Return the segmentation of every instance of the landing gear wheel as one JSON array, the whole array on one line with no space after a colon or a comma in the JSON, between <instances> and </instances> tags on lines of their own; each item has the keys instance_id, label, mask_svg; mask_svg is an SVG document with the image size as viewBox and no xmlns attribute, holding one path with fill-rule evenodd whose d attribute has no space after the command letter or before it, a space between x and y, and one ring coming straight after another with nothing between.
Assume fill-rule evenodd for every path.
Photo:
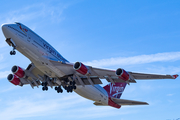
<instances>
[{"instance_id":1,"label":"landing gear wheel","mask_svg":"<svg viewBox=\"0 0 180 120\"><path fill-rule=\"evenodd\" d=\"M74 80L72 84L75 85L76 84Z\"/></svg>"},{"instance_id":2,"label":"landing gear wheel","mask_svg":"<svg viewBox=\"0 0 180 120\"><path fill-rule=\"evenodd\" d=\"M73 88L73 86L70 86L70 90L74 89Z\"/></svg>"},{"instance_id":3,"label":"landing gear wheel","mask_svg":"<svg viewBox=\"0 0 180 120\"><path fill-rule=\"evenodd\" d=\"M56 85L55 89L57 92L58 93L62 93L63 91L61 87L62 86L58 86L58 88Z\"/></svg>"},{"instance_id":4,"label":"landing gear wheel","mask_svg":"<svg viewBox=\"0 0 180 120\"><path fill-rule=\"evenodd\" d=\"M70 85L73 85L73 83L74 82L70 81Z\"/></svg>"},{"instance_id":5,"label":"landing gear wheel","mask_svg":"<svg viewBox=\"0 0 180 120\"><path fill-rule=\"evenodd\" d=\"M42 87L43 92L45 89L45 87Z\"/></svg>"},{"instance_id":6,"label":"landing gear wheel","mask_svg":"<svg viewBox=\"0 0 180 120\"><path fill-rule=\"evenodd\" d=\"M66 91L68 87L66 86L64 88Z\"/></svg>"},{"instance_id":7,"label":"landing gear wheel","mask_svg":"<svg viewBox=\"0 0 180 120\"><path fill-rule=\"evenodd\" d=\"M74 91L76 88L76 86L73 86Z\"/></svg>"},{"instance_id":8,"label":"landing gear wheel","mask_svg":"<svg viewBox=\"0 0 180 120\"><path fill-rule=\"evenodd\" d=\"M55 90L58 90L58 87L55 87Z\"/></svg>"},{"instance_id":9,"label":"landing gear wheel","mask_svg":"<svg viewBox=\"0 0 180 120\"><path fill-rule=\"evenodd\" d=\"M10 51L10 55L13 55L13 51Z\"/></svg>"},{"instance_id":10,"label":"landing gear wheel","mask_svg":"<svg viewBox=\"0 0 180 120\"><path fill-rule=\"evenodd\" d=\"M48 89L48 87L45 87L46 92Z\"/></svg>"},{"instance_id":11,"label":"landing gear wheel","mask_svg":"<svg viewBox=\"0 0 180 120\"><path fill-rule=\"evenodd\" d=\"M60 92L62 93L63 92L62 88Z\"/></svg>"},{"instance_id":12,"label":"landing gear wheel","mask_svg":"<svg viewBox=\"0 0 180 120\"><path fill-rule=\"evenodd\" d=\"M45 87L47 86L47 82L42 82L42 84L41 85Z\"/></svg>"},{"instance_id":13,"label":"landing gear wheel","mask_svg":"<svg viewBox=\"0 0 180 120\"><path fill-rule=\"evenodd\" d=\"M68 85L67 90L68 94L70 91L70 87Z\"/></svg>"},{"instance_id":14,"label":"landing gear wheel","mask_svg":"<svg viewBox=\"0 0 180 120\"><path fill-rule=\"evenodd\" d=\"M71 92L74 90L70 89L70 93Z\"/></svg>"},{"instance_id":15,"label":"landing gear wheel","mask_svg":"<svg viewBox=\"0 0 180 120\"><path fill-rule=\"evenodd\" d=\"M17 54L16 53L16 51L13 51L13 55Z\"/></svg>"},{"instance_id":16,"label":"landing gear wheel","mask_svg":"<svg viewBox=\"0 0 180 120\"><path fill-rule=\"evenodd\" d=\"M10 55L15 55L16 53L16 51L10 51Z\"/></svg>"}]
</instances>

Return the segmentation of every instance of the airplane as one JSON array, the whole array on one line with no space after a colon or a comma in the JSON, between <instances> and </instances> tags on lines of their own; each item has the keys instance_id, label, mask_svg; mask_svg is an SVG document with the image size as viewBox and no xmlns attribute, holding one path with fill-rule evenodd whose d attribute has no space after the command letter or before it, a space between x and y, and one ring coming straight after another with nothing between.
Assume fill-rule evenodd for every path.
<instances>
[{"instance_id":1,"label":"airplane","mask_svg":"<svg viewBox=\"0 0 180 120\"><path fill-rule=\"evenodd\" d=\"M7 76L8 81L17 86L30 85L32 88L42 86L42 91L47 91L49 87L54 88L58 93L62 93L64 89L69 93L74 91L81 96L90 100L94 101L94 105L99 106L110 106L116 108L120 108L124 105L148 105L147 102L136 101L132 100L120 99L121 96L127 84L136 83L135 79L139 80L160 79L176 79L179 75L166 75L152 74L138 73L126 71L120 67L116 70L112 70L97 68L90 66L85 65L81 62L71 63L67 60L60 54L47 42L42 38L30 29L21 23L16 22L11 24L2 24L1 28L4 35L6 39L7 44L13 48L9 55L15 55L17 50L30 60L31 62L26 69L20 67L16 65L14 65L11 70L13 72ZM102 84L101 79L105 79L110 83L102 88L99 84Z\"/></svg>"}]
</instances>

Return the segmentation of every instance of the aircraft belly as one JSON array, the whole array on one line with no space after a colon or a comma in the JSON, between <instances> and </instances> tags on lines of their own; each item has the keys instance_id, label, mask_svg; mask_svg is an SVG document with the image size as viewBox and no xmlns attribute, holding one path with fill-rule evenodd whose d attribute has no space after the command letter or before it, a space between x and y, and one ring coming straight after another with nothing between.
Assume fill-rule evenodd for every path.
<instances>
[{"instance_id":1,"label":"aircraft belly","mask_svg":"<svg viewBox=\"0 0 180 120\"><path fill-rule=\"evenodd\" d=\"M76 93L85 98L95 101L100 102L104 104L107 104L108 103L108 99L107 98L106 100L107 96L103 94L94 87L91 85L87 85L84 87L80 85L78 85L76 90L75 91Z\"/></svg>"}]
</instances>

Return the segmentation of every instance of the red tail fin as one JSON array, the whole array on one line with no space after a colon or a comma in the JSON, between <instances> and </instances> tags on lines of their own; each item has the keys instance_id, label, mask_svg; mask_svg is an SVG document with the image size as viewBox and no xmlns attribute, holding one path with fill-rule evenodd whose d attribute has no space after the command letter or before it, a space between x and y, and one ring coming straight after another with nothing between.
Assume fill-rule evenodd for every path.
<instances>
[{"instance_id":1,"label":"red tail fin","mask_svg":"<svg viewBox=\"0 0 180 120\"><path fill-rule=\"evenodd\" d=\"M115 85L114 85L111 83L103 87L107 92L109 96L109 97L120 98L126 86L126 83L115 83Z\"/></svg>"}]
</instances>

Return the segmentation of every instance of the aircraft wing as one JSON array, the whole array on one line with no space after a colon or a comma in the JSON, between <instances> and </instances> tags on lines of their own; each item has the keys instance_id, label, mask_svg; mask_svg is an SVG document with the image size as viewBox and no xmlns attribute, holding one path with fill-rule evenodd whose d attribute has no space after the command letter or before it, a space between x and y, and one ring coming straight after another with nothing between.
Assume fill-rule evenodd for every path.
<instances>
[{"instance_id":1,"label":"aircraft wing","mask_svg":"<svg viewBox=\"0 0 180 120\"><path fill-rule=\"evenodd\" d=\"M74 79L76 76L76 84L79 85L87 85L102 84L101 80L99 79L106 79L107 81L112 83L121 82L136 83L135 79L140 80L145 79L143 80L150 79L175 79L179 76L177 75L167 75L149 74L143 73L127 72L129 74L129 78L131 78L127 81L125 81L118 77L115 73L117 71L113 70L110 70L106 69L96 68L89 66L88 66L90 73L87 77L87 75L83 75L78 72L72 68L74 64L70 63L65 63L54 61L50 61L52 64L54 66L61 71L63 71L65 75L70 76L75 75Z\"/></svg>"},{"instance_id":2,"label":"aircraft wing","mask_svg":"<svg viewBox=\"0 0 180 120\"><path fill-rule=\"evenodd\" d=\"M139 73L131 72L127 72L135 79L140 79L138 80L143 79L175 79L179 76L177 75L165 75L151 74Z\"/></svg>"},{"instance_id":3,"label":"aircraft wing","mask_svg":"<svg viewBox=\"0 0 180 120\"><path fill-rule=\"evenodd\" d=\"M40 79L41 80L45 79L43 78L44 74L37 68L35 67L33 63L32 63L30 64L29 65L26 69L27 70L24 70L25 73L27 77L25 79L23 78L19 78L22 84L23 85L27 85L27 84L31 85L32 88L36 87L34 86L39 87L37 86L41 85Z\"/></svg>"}]
</instances>

